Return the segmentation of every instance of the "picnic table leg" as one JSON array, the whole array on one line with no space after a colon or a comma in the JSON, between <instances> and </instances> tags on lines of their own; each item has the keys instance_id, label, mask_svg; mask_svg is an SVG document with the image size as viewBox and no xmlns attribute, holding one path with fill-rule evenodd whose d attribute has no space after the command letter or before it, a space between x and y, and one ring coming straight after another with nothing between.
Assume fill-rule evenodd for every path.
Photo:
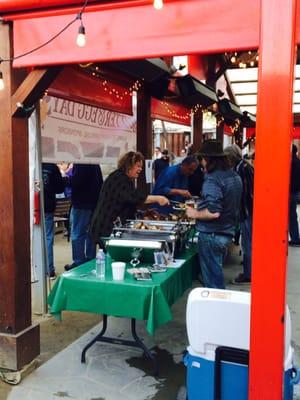
<instances>
[{"instance_id":1,"label":"picnic table leg","mask_svg":"<svg viewBox=\"0 0 300 400\"><path fill-rule=\"evenodd\" d=\"M142 348L142 349L147 357L150 358L153 364L154 368L153 373L156 378L159 374L159 371L157 361L155 357L152 353L144 344L141 339L137 336L136 329L136 321L135 319L131 319L131 332L134 339L137 344L138 347Z\"/></svg>"},{"instance_id":2,"label":"picnic table leg","mask_svg":"<svg viewBox=\"0 0 300 400\"><path fill-rule=\"evenodd\" d=\"M103 336L107 328L107 315L103 314L103 324L101 332L97 335L96 336L93 340L88 343L84 348L81 355L81 363L85 363L86 362L86 358L85 355L87 350L96 342Z\"/></svg>"},{"instance_id":3,"label":"picnic table leg","mask_svg":"<svg viewBox=\"0 0 300 400\"><path fill-rule=\"evenodd\" d=\"M85 355L87 350L97 341L114 344L129 346L141 348L146 356L152 361L154 367L153 371L153 375L157 377L159 373L157 361L155 357L138 336L136 332L136 319L132 318L131 321L131 333L134 340L130 340L103 336L107 328L107 324L108 316L103 313L103 326L101 332L92 339L84 348L81 355L81 363L85 363L86 359Z\"/></svg>"}]
</instances>

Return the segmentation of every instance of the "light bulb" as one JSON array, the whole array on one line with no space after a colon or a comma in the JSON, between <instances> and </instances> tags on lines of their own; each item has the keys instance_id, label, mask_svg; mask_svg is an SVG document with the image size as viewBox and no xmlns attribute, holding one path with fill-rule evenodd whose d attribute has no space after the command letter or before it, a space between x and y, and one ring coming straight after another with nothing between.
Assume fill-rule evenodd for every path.
<instances>
[{"instance_id":1,"label":"light bulb","mask_svg":"<svg viewBox=\"0 0 300 400\"><path fill-rule=\"evenodd\" d=\"M76 44L80 47L84 47L86 43L85 30L84 26L82 25L80 25L78 30L78 34L76 40Z\"/></svg>"},{"instance_id":2,"label":"light bulb","mask_svg":"<svg viewBox=\"0 0 300 400\"><path fill-rule=\"evenodd\" d=\"M3 75L1 71L0 72L0 90L3 90L4 88L4 84Z\"/></svg>"},{"instance_id":3,"label":"light bulb","mask_svg":"<svg viewBox=\"0 0 300 400\"><path fill-rule=\"evenodd\" d=\"M234 63L236 62L236 57L234 56L232 56L230 60L233 64Z\"/></svg>"},{"instance_id":4,"label":"light bulb","mask_svg":"<svg viewBox=\"0 0 300 400\"><path fill-rule=\"evenodd\" d=\"M163 0L154 0L153 5L156 10L159 10L163 8Z\"/></svg>"}]
</instances>

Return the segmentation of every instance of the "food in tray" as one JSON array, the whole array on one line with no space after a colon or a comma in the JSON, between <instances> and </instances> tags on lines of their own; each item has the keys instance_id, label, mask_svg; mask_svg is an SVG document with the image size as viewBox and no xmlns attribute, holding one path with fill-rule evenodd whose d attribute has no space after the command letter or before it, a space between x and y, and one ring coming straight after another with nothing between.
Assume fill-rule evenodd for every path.
<instances>
[{"instance_id":1,"label":"food in tray","mask_svg":"<svg viewBox=\"0 0 300 400\"><path fill-rule=\"evenodd\" d=\"M151 223L151 225L140 221L138 222L136 222L133 226L134 229L146 230L150 230L154 231L156 230L160 230L159 226L153 225Z\"/></svg>"},{"instance_id":2,"label":"food in tray","mask_svg":"<svg viewBox=\"0 0 300 400\"><path fill-rule=\"evenodd\" d=\"M132 275L137 280L150 280L152 279L151 275L151 271L147 268L145 267L142 267L138 268L131 268L127 269L127 272Z\"/></svg>"}]
</instances>

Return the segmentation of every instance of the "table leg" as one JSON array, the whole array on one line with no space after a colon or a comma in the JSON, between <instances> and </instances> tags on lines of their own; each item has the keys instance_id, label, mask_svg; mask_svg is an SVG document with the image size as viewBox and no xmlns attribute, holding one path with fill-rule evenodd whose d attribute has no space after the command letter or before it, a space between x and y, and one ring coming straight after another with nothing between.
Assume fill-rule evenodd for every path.
<instances>
[{"instance_id":1,"label":"table leg","mask_svg":"<svg viewBox=\"0 0 300 400\"><path fill-rule=\"evenodd\" d=\"M107 328L107 315L103 315L103 326L101 332L90 342L85 346L82 352L81 357L81 363L85 363L86 359L85 355L87 350L97 341L128 346L141 348L146 356L152 361L154 367L153 372L154 376L158 376L159 373L157 361L155 357L138 336L136 332L136 320L131 318L131 333L134 340L129 340L111 337L103 336Z\"/></svg>"},{"instance_id":2,"label":"table leg","mask_svg":"<svg viewBox=\"0 0 300 400\"><path fill-rule=\"evenodd\" d=\"M103 324L102 329L98 335L84 347L84 348L81 355L81 363L85 363L86 362L86 358L85 355L87 350L96 342L100 340L99 338L101 338L105 332L107 328L107 315L103 315Z\"/></svg>"},{"instance_id":3,"label":"table leg","mask_svg":"<svg viewBox=\"0 0 300 400\"><path fill-rule=\"evenodd\" d=\"M136 330L136 321L135 319L131 319L131 332L134 339L136 343L136 346L141 348L149 359L152 361L154 368L154 376L158 377L157 376L159 375L159 371L157 361L155 357L152 352L148 349L137 335Z\"/></svg>"}]
</instances>

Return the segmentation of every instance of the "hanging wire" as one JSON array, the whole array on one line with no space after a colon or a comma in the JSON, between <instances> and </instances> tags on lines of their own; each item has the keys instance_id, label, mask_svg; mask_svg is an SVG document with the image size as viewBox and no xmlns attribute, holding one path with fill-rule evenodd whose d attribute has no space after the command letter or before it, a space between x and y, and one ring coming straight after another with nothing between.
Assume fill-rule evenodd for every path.
<instances>
[{"instance_id":1,"label":"hanging wire","mask_svg":"<svg viewBox=\"0 0 300 400\"><path fill-rule=\"evenodd\" d=\"M88 3L88 0L85 0L83 5L79 12L78 13L75 18L74 18L64 27L56 34L48 40L42 44L34 48L33 49L21 54L10 58L4 59L0 57L0 64L3 62L10 62L15 60L26 56L46 46L53 41L65 31L78 20L82 20L82 15Z\"/></svg>"}]
</instances>

